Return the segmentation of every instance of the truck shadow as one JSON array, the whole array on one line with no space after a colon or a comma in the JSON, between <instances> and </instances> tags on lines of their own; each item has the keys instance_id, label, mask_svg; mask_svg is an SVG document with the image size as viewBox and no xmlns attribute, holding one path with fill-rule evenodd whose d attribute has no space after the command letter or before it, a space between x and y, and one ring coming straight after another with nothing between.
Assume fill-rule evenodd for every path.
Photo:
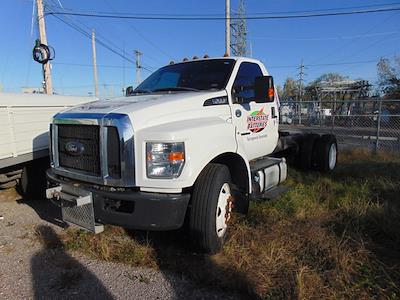
<instances>
[{"instance_id":1,"label":"truck shadow","mask_svg":"<svg viewBox=\"0 0 400 300\"><path fill-rule=\"evenodd\" d=\"M61 241L55 232L50 226L41 225L36 228L36 233L42 245L42 249L35 254L31 260L31 269L34 297L34 299L113 299L112 295L96 276L78 261L66 253Z\"/></svg>"},{"instance_id":2,"label":"truck shadow","mask_svg":"<svg viewBox=\"0 0 400 300\"><path fill-rule=\"evenodd\" d=\"M62 219L61 212L60 208L53 204L48 200L43 198L37 197L33 198L23 197L17 200L17 203L27 205L32 208L39 217L41 219L52 224L63 228L67 228L68 226Z\"/></svg>"},{"instance_id":3,"label":"truck shadow","mask_svg":"<svg viewBox=\"0 0 400 300\"><path fill-rule=\"evenodd\" d=\"M126 230L127 234L138 243L151 246L155 253L157 265L160 270L169 281L174 290L177 299L204 299L204 292L211 297L219 299L259 299L254 286L246 277L246 275L223 264L223 258L219 255L209 255L193 252L193 248L191 244L187 230L181 228L180 230L164 232L152 232L132 230ZM195 288L190 290L188 295L188 290L182 288L182 281L186 281L195 286ZM181 282L175 281L173 277L181 279Z\"/></svg>"}]
</instances>

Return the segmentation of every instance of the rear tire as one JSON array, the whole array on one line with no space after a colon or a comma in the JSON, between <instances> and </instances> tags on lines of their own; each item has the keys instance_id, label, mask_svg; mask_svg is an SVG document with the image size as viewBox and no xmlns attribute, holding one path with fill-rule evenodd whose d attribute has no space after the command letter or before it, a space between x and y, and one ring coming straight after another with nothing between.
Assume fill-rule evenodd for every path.
<instances>
[{"instance_id":1,"label":"rear tire","mask_svg":"<svg viewBox=\"0 0 400 300\"><path fill-rule=\"evenodd\" d=\"M337 162L338 150L337 145L337 141L335 135L327 134L322 136L316 141L315 146L314 153L316 169L322 172L327 172L332 171L335 169Z\"/></svg>"},{"instance_id":2,"label":"rear tire","mask_svg":"<svg viewBox=\"0 0 400 300\"><path fill-rule=\"evenodd\" d=\"M17 185L17 181L15 180L11 180L13 181L8 181L10 182L0 184L0 189L7 189L15 187Z\"/></svg>"},{"instance_id":3,"label":"rear tire","mask_svg":"<svg viewBox=\"0 0 400 300\"><path fill-rule=\"evenodd\" d=\"M38 159L26 164L23 169L19 182L17 190L24 198L29 198L29 200L43 198L47 184L45 172L49 165L49 157L44 158Z\"/></svg>"},{"instance_id":4,"label":"rear tire","mask_svg":"<svg viewBox=\"0 0 400 300\"><path fill-rule=\"evenodd\" d=\"M310 170L314 169L315 166L314 161L314 154L313 156L315 142L319 139L319 135L315 134L305 134L300 141L300 145L298 154L297 159L297 164L301 170Z\"/></svg>"},{"instance_id":5,"label":"rear tire","mask_svg":"<svg viewBox=\"0 0 400 300\"><path fill-rule=\"evenodd\" d=\"M197 248L207 253L214 254L219 252L222 248L228 227L228 222L231 217L232 207L232 201L231 176L229 170L225 165L217 164L209 164L203 170L196 181L191 199L191 208L189 224L190 231L193 242Z\"/></svg>"}]
</instances>

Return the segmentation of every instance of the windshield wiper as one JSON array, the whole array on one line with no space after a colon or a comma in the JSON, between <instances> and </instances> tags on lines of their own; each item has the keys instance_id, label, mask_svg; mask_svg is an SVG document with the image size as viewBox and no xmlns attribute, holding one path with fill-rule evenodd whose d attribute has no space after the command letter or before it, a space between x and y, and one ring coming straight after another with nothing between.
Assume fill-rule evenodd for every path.
<instances>
[{"instance_id":1,"label":"windshield wiper","mask_svg":"<svg viewBox=\"0 0 400 300\"><path fill-rule=\"evenodd\" d=\"M153 91L149 89L140 89L138 90L134 90L131 95L138 94L150 93Z\"/></svg>"},{"instance_id":2,"label":"windshield wiper","mask_svg":"<svg viewBox=\"0 0 400 300\"><path fill-rule=\"evenodd\" d=\"M161 88L153 90L153 92L168 91L199 91L198 89L186 87L164 87L166 88Z\"/></svg>"}]
</instances>

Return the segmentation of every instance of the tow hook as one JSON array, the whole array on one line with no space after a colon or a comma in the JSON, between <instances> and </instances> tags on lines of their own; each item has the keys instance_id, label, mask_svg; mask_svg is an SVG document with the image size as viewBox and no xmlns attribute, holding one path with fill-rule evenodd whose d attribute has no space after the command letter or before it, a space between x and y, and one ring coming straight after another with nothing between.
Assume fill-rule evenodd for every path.
<instances>
[{"instance_id":1,"label":"tow hook","mask_svg":"<svg viewBox=\"0 0 400 300\"><path fill-rule=\"evenodd\" d=\"M46 198L49 199L54 199L54 198L58 200L60 199L62 187L60 186L55 186L57 187L48 188L46 191Z\"/></svg>"}]
</instances>

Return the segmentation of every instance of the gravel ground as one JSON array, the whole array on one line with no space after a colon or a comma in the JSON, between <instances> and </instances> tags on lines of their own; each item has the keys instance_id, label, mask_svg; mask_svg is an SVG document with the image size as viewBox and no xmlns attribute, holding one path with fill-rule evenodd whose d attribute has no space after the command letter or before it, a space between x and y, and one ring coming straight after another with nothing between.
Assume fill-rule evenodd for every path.
<instances>
[{"instance_id":1,"label":"gravel ground","mask_svg":"<svg viewBox=\"0 0 400 300\"><path fill-rule=\"evenodd\" d=\"M59 248L52 249L44 248L37 238L35 230L40 232L53 240L57 240L57 234L63 230L59 215L58 209L46 200L22 200L14 190L1 190L0 195L0 216L4 217L0 222L0 299L98 299L240 299L236 295L210 290L178 277L171 273L151 269L130 267L125 265L93 260L76 253L66 252Z\"/></svg>"}]
</instances>

